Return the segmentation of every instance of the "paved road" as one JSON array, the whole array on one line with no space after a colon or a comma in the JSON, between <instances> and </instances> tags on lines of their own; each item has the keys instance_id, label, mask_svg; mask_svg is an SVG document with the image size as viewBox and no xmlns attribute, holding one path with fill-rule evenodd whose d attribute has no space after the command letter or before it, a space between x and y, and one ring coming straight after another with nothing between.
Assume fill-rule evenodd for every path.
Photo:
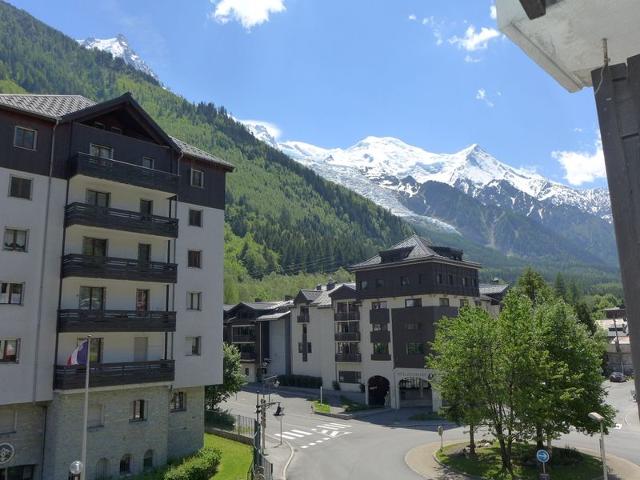
<instances>
[{"instance_id":1,"label":"paved road","mask_svg":"<svg viewBox=\"0 0 640 480\"><path fill-rule=\"evenodd\" d=\"M286 414L282 420L283 441L291 445L295 453L287 472L287 480L364 480L393 478L412 480L421 478L405 465L404 456L413 447L438 440L437 426L406 426L407 413L390 411L360 420L342 420L311 414L311 403L301 397L283 394L272 394L271 400L282 402ZM608 452L640 464L640 422L630 395L632 384L608 384L610 391L609 401L619 409L617 420L619 428L612 431L606 440ZM227 406L233 413L254 417L256 395L242 391L237 397L230 400ZM597 438L571 433L557 442L561 445L567 444L575 447L597 450L598 446ZM270 415L268 419L267 433L273 443L279 442L280 424L278 419ZM445 440L466 440L463 428L450 428L445 430ZM401 422L404 426L393 423Z\"/></svg>"}]
</instances>

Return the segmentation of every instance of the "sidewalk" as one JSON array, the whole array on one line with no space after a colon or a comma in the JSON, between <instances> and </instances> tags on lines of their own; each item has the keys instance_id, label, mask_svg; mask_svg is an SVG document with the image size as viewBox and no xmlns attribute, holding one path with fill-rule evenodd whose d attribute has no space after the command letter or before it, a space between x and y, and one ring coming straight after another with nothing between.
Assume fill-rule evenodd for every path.
<instances>
[{"instance_id":1,"label":"sidewalk","mask_svg":"<svg viewBox=\"0 0 640 480\"><path fill-rule=\"evenodd\" d=\"M405 462L414 472L423 477L432 480L467 480L478 478L458 473L442 465L435 460L435 453L440 447L440 442L435 442L416 447L409 451L405 456ZM621 458L607 454L607 462L610 472L608 478L611 480L633 480L640 479L640 466ZM598 456L598 452L590 450L579 449L583 452L594 456ZM445 442L446 445L460 442ZM596 480L603 478L599 477Z\"/></svg>"},{"instance_id":2,"label":"sidewalk","mask_svg":"<svg viewBox=\"0 0 640 480\"><path fill-rule=\"evenodd\" d=\"M273 480L285 480L285 470L287 467L293 456L293 449L288 443L278 444L279 442L268 437L266 448L267 459L273 466Z\"/></svg>"}]
</instances>

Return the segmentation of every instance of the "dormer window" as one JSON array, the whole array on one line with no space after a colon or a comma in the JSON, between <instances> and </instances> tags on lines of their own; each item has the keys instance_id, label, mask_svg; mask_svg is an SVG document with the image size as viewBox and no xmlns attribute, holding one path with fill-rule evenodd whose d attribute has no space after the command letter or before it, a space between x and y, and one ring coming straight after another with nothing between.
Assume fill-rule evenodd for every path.
<instances>
[{"instance_id":1,"label":"dormer window","mask_svg":"<svg viewBox=\"0 0 640 480\"><path fill-rule=\"evenodd\" d=\"M191 186L202 188L204 187L204 172L201 170L193 169L192 167L191 172Z\"/></svg>"}]
</instances>

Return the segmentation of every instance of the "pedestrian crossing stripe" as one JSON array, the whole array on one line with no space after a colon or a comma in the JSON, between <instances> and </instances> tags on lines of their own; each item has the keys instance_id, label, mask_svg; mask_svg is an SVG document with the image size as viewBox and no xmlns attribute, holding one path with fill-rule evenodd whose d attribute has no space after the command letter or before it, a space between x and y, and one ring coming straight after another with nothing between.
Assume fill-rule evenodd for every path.
<instances>
[{"instance_id":1,"label":"pedestrian crossing stripe","mask_svg":"<svg viewBox=\"0 0 640 480\"><path fill-rule=\"evenodd\" d=\"M290 436L286 434L277 434L277 433L273 435L279 437L289 440L293 440L297 437Z\"/></svg>"},{"instance_id":2,"label":"pedestrian crossing stripe","mask_svg":"<svg viewBox=\"0 0 640 480\"><path fill-rule=\"evenodd\" d=\"M307 432L301 430L293 429L292 428L291 432L304 435L305 436L309 436L314 434ZM285 432L288 433L290 432Z\"/></svg>"}]
</instances>

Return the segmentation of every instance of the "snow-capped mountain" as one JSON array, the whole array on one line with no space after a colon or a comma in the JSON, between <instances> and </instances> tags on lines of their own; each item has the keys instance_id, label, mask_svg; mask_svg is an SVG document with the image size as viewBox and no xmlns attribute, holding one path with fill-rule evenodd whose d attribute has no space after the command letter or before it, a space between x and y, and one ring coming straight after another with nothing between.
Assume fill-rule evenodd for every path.
<instances>
[{"instance_id":1,"label":"snow-capped mountain","mask_svg":"<svg viewBox=\"0 0 640 480\"><path fill-rule=\"evenodd\" d=\"M581 250L584 259L596 257L610 263L615 262L615 249L608 192L604 189L578 190L548 179L534 172L509 166L474 144L456 153L432 153L392 137L368 137L346 149L328 149L297 141L277 141L268 125L251 122L242 122L255 137L315 171L325 178L353 190L397 215L428 223L442 230L454 231L483 245L525 256L535 243L548 249L562 242L564 251Z\"/></svg>"},{"instance_id":2,"label":"snow-capped mountain","mask_svg":"<svg viewBox=\"0 0 640 480\"><path fill-rule=\"evenodd\" d=\"M130 47L128 42L124 35L118 34L115 38L101 39L93 38L89 38L82 40L77 40L80 45L88 49L96 49L110 53L116 58L122 58L126 64L149 75L158 81L158 76L134 50Z\"/></svg>"}]
</instances>

